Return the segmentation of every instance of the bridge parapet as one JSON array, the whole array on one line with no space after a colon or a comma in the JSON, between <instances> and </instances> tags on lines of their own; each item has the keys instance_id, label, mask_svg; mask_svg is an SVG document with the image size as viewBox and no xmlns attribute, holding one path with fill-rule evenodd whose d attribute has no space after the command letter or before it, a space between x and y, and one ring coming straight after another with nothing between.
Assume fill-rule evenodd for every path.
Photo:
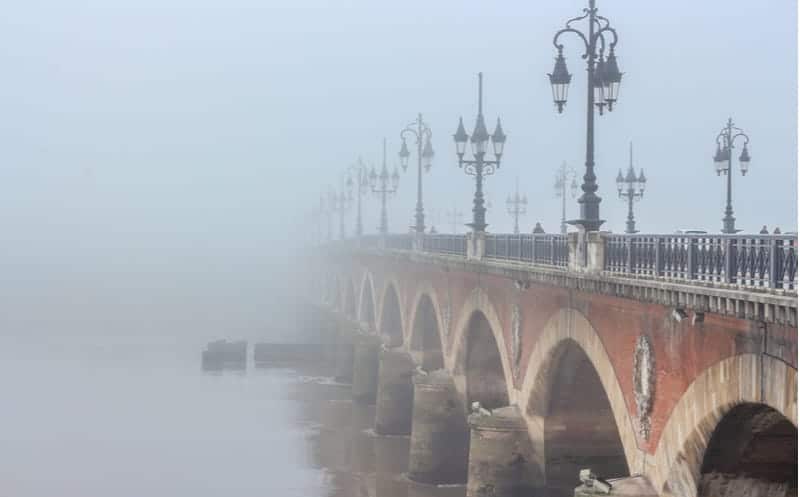
<instances>
[{"instance_id":1,"label":"bridge parapet","mask_svg":"<svg viewBox=\"0 0 800 497\"><path fill-rule=\"evenodd\" d=\"M464 235L427 235L417 244L413 234L382 237L363 237L359 244L352 241L340 244L341 249L374 252L477 272L487 272L513 278L523 284L547 284L675 307L679 318L682 310L691 310L700 315L709 312L753 320L795 326L797 322L797 235L654 235L648 234L620 235L600 232L588 234L485 234L479 251L469 245L475 241Z\"/></svg>"}]
</instances>

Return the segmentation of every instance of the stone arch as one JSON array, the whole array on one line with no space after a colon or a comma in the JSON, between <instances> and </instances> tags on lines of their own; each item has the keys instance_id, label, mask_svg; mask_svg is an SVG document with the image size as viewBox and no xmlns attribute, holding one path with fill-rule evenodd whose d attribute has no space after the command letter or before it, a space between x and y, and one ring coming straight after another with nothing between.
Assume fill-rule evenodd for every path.
<instances>
[{"instance_id":1,"label":"stone arch","mask_svg":"<svg viewBox=\"0 0 800 497\"><path fill-rule=\"evenodd\" d=\"M459 313L454 340L454 352L451 356L448 367L452 372L457 387L463 395L466 402L479 399L470 399L476 395L482 398L494 389L494 395L488 395L489 407L499 407L491 404L503 403L507 405L514 402L514 396L512 374L503 333L503 328L497 312L488 295L484 290L478 287L473 290ZM468 362L475 364L482 363L485 367L479 369L485 373L491 371L491 377L482 379L488 383L480 385L479 376L470 373ZM483 351L476 348L480 342ZM472 373L479 373L476 369Z\"/></svg>"},{"instance_id":2,"label":"stone arch","mask_svg":"<svg viewBox=\"0 0 800 497\"><path fill-rule=\"evenodd\" d=\"M797 427L797 370L778 359L758 354L739 354L723 360L708 368L692 382L673 409L659 439L655 454L655 465L651 479L659 492L684 497L697 497L706 452L715 430L720 427L725 417L740 406L765 406L775 411Z\"/></svg>"},{"instance_id":3,"label":"stone arch","mask_svg":"<svg viewBox=\"0 0 800 497\"><path fill-rule=\"evenodd\" d=\"M367 331L372 332L376 330L375 309L376 307L374 295L375 295L373 277L369 271L365 271L360 286L359 301L358 316L358 320Z\"/></svg>"},{"instance_id":4,"label":"stone arch","mask_svg":"<svg viewBox=\"0 0 800 497\"><path fill-rule=\"evenodd\" d=\"M735 406L724 415L712 434L704 454L697 494L703 497L718 497L732 494L729 489L736 489L737 495L797 495L797 427L778 411L764 404L744 403Z\"/></svg>"},{"instance_id":5,"label":"stone arch","mask_svg":"<svg viewBox=\"0 0 800 497\"><path fill-rule=\"evenodd\" d=\"M414 298L409 321L410 325L408 342L410 350L415 359L425 370L432 371L444 367L442 323L435 291L430 283L426 281L418 286L417 292Z\"/></svg>"},{"instance_id":6,"label":"stone arch","mask_svg":"<svg viewBox=\"0 0 800 497\"><path fill-rule=\"evenodd\" d=\"M384 289L383 295L381 302L379 326L378 330L387 345L391 347L395 347L403 345L404 341L404 326L402 308L398 287L395 281L388 281Z\"/></svg>"},{"instance_id":7,"label":"stone arch","mask_svg":"<svg viewBox=\"0 0 800 497\"><path fill-rule=\"evenodd\" d=\"M599 336L585 316L575 309L561 309L548 320L530 355L522 386L520 406L524 406L526 420L535 451L540 457L538 462L550 485L560 486L560 479L574 483L580 465L584 464L601 474L605 471L630 473L638 470L642 456L637 444L636 435L623 393L609 356ZM596 448L580 448L576 458L564 459L559 451L561 442L574 443L568 439L574 434L580 445L582 436L596 444ZM587 424L593 428L589 433L576 432L570 428ZM588 422L579 418L583 412L593 418ZM624 476L605 472L604 476ZM580 383L582 390L576 394L576 388Z\"/></svg>"}]
</instances>

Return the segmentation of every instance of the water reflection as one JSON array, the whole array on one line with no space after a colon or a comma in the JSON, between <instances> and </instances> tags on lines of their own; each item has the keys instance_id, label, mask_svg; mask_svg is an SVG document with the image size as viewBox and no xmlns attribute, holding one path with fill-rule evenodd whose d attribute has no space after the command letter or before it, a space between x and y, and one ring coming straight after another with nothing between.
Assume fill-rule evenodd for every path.
<instances>
[{"instance_id":1,"label":"water reflection","mask_svg":"<svg viewBox=\"0 0 800 497\"><path fill-rule=\"evenodd\" d=\"M375 406L355 403L350 400L350 386L336 383L326 376L300 376L292 395L299 408L297 422L309 428L307 440L310 463L325 472L328 497L464 497L466 490L464 485L434 486L414 483L408 480L406 474L408 462L409 436L379 436L374 433Z\"/></svg>"}]
</instances>

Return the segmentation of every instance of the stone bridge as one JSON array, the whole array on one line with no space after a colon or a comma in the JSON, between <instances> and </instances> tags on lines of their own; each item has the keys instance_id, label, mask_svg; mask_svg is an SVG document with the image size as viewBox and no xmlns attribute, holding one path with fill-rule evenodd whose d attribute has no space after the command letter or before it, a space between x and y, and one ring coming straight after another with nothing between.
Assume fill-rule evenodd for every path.
<instances>
[{"instance_id":1,"label":"stone bridge","mask_svg":"<svg viewBox=\"0 0 800 497\"><path fill-rule=\"evenodd\" d=\"M546 488L546 495L571 495L583 467L605 478L633 477L617 481L614 492L636 480L634 495L726 495L726 486L751 485L756 493L797 494L797 366L796 237L610 235L610 234L535 235L426 236L425 240L404 236L327 245L316 260L318 297L339 325L338 375L353 382L353 400L376 404L376 433L387 435L410 435L409 477L425 483L467 483L468 495L533 495Z\"/></svg>"}]
</instances>

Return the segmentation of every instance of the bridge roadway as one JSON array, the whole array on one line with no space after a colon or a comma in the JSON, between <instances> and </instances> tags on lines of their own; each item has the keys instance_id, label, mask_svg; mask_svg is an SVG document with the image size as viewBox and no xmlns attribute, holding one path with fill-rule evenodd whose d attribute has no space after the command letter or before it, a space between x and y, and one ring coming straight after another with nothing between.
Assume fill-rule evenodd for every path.
<instances>
[{"instance_id":1,"label":"bridge roadway","mask_svg":"<svg viewBox=\"0 0 800 497\"><path fill-rule=\"evenodd\" d=\"M376 433L410 436L409 478L432 484L467 482L467 495L571 495L582 467L604 477L637 476L636 495L726 495L733 491L775 495L797 495L797 236L706 235L684 236L590 234L425 236L399 235L327 244L315 259L319 300L338 324L338 377L351 381L354 402L376 403Z\"/></svg>"}]
</instances>

